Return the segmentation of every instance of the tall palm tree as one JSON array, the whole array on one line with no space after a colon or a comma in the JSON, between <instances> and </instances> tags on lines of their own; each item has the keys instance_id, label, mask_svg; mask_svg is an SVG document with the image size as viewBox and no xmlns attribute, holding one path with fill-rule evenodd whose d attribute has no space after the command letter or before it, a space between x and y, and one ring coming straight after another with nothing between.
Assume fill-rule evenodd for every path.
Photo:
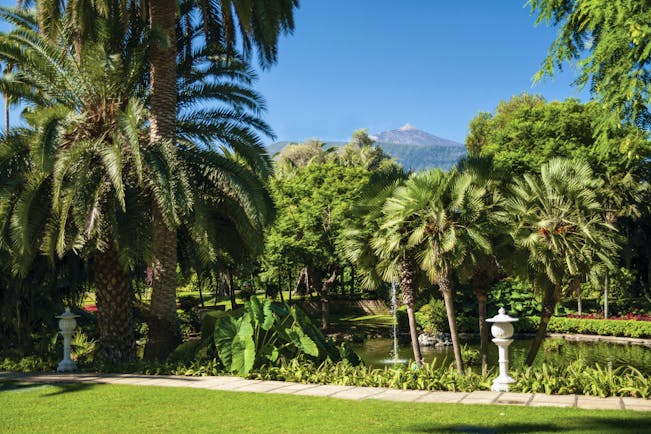
<instances>
[{"instance_id":1,"label":"tall palm tree","mask_svg":"<svg viewBox=\"0 0 651 434\"><path fill-rule=\"evenodd\" d=\"M512 235L516 246L523 255L523 273L542 294L542 308L540 325L526 361L528 365L532 364L546 333L547 326L565 287L571 287L585 278L596 260L609 265L617 249L614 239L614 228L604 220L602 206L597 199L596 192L598 185L588 164L584 162L561 159L554 159L542 165L540 175L527 174L515 181L511 188L511 196L506 200L505 207L514 220Z\"/></svg>"},{"instance_id":2,"label":"tall palm tree","mask_svg":"<svg viewBox=\"0 0 651 434\"><path fill-rule=\"evenodd\" d=\"M20 190L15 198L12 220L19 221L21 214L33 220L36 208L47 215L46 222L15 224L15 234L27 240L30 232L44 232L40 247L46 254L61 256L71 249L92 259L99 312L100 342L105 360L112 362L131 361L136 357L131 306L132 293L130 270L147 255L150 238L142 233L142 223L148 221L148 208L142 203L154 198L163 205L163 214L171 221L178 220L179 204L191 205L187 184L168 143L148 148L141 146L147 135L146 122L149 115L142 102L146 89L144 78L146 70L145 50L130 48L143 46L135 34L127 33L123 39L123 48L119 53L107 51L107 43L88 43L82 51L70 50L74 44L66 20L61 21L55 37L44 36L32 14L2 10L0 16L16 25L16 29L0 38L0 58L17 66L17 73L2 78L2 87L31 106L25 117L30 128L20 132L25 142L21 152L28 154L31 162ZM52 198L37 203L37 191ZM29 214L21 213L21 209L29 209Z\"/></svg>"},{"instance_id":3,"label":"tall palm tree","mask_svg":"<svg viewBox=\"0 0 651 434\"><path fill-rule=\"evenodd\" d=\"M217 2L202 0L162 0L158 1L119 3L100 1L94 5L96 10L109 16L117 10L137 19L148 19L149 30L153 35L149 52L151 121L150 145L156 148L163 141L174 143L175 139L178 90L176 86L177 72L176 68L177 52L191 53L197 40L187 38L177 47L177 28L181 33L199 30L203 36L204 45L210 49L225 48L229 55L234 55L238 32L244 54L248 57L252 54L252 48L256 46L261 66L267 67L277 61L278 35L294 31L293 13L298 4L298 0L276 0L252 3L246 0L221 0ZM176 316L175 302L176 286L176 225L162 214L160 204L153 201L152 206L152 291L150 332L145 354L148 359L164 358L179 341L180 337ZM75 43L75 50L78 54L88 38L93 36L97 26L93 25L94 15L86 13L89 6L86 2L76 1L63 2L45 0L37 2L38 17L44 33L50 36L56 34L50 23L67 13L72 24L72 33ZM201 22L196 29L193 23L197 16Z\"/></svg>"},{"instance_id":4,"label":"tall palm tree","mask_svg":"<svg viewBox=\"0 0 651 434\"><path fill-rule=\"evenodd\" d=\"M278 34L293 30L293 10L297 5L297 0L276 0L264 3L224 0L217 2L200 1L194 2L180 2L184 7L186 22L193 10L200 13L207 47L226 46L228 53L235 38L235 27L239 27L245 54L250 53L252 45L258 47L261 65L268 65L276 61ZM149 16L151 32L160 36L150 46L151 106L151 130L150 139L153 146L162 141L174 141L176 126L177 103L176 70L177 41L176 34L179 3L173 0L149 1ZM175 227L163 219L157 204L153 203L152 230L153 247L152 256L152 267L153 271L151 313L155 327L151 327L145 355L149 359L166 357L179 340L175 303L176 285L176 240ZM191 51L192 40L186 43L186 51Z\"/></svg>"},{"instance_id":5,"label":"tall palm tree","mask_svg":"<svg viewBox=\"0 0 651 434\"><path fill-rule=\"evenodd\" d=\"M483 199L485 205L481 210L481 215L477 222L490 243L491 249L487 251L479 245L468 252L466 259L459 270L462 278L469 278L477 300L480 337L480 352L482 372L486 373L488 369L488 357L489 335L487 320L487 304L490 286L497 280L500 270L501 257L510 255L513 249L512 240L508 232L508 220L502 209L503 195L501 191L502 187L499 181L500 177L494 171L493 163L491 157L475 157L471 156L460 161L458 165L460 171L471 174L476 185L485 191Z\"/></svg>"},{"instance_id":6,"label":"tall palm tree","mask_svg":"<svg viewBox=\"0 0 651 434\"><path fill-rule=\"evenodd\" d=\"M371 178L363 194L364 199L358 204L354 211L356 218L350 220L349 226L343 231L344 247L347 257L355 266L361 277L362 287L369 289L376 289L384 282L398 282L404 304L407 308L410 335L414 360L419 365L423 364L418 338L415 316L415 307L418 291L426 279L415 264L412 250L407 247L406 231L402 231L402 237L396 235L396 227L392 224L387 224L384 209L387 201L405 180L405 173L394 166L390 166L375 173Z\"/></svg>"},{"instance_id":7,"label":"tall palm tree","mask_svg":"<svg viewBox=\"0 0 651 434\"><path fill-rule=\"evenodd\" d=\"M484 190L473 183L473 177L469 174L460 174L456 172L445 173L439 170L432 170L413 174L402 187L398 188L385 204L386 226L394 228L392 236L396 239L406 237L406 247L414 250L418 265L427 275L432 282L438 285L445 302L457 370L463 374L463 365L457 331L453 302L452 271L461 265L469 252L477 247L489 252L490 244L478 225L482 214Z\"/></svg>"}]
</instances>

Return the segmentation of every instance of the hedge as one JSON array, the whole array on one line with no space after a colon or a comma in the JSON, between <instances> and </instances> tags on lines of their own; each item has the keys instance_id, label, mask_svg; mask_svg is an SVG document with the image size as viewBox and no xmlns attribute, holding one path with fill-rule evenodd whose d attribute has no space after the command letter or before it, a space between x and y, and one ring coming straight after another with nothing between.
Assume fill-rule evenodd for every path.
<instances>
[{"instance_id":1,"label":"hedge","mask_svg":"<svg viewBox=\"0 0 651 434\"><path fill-rule=\"evenodd\" d=\"M591 319L570 318L562 317L552 317L548 325L547 332L552 333L585 334L620 337L643 338L651 338L651 322L647 321L619 320ZM525 317L520 319L514 325L516 333L535 333L539 325L540 321L540 317ZM477 323L477 319L471 320L463 321L468 325ZM471 331L476 332L478 328L475 324Z\"/></svg>"}]
</instances>

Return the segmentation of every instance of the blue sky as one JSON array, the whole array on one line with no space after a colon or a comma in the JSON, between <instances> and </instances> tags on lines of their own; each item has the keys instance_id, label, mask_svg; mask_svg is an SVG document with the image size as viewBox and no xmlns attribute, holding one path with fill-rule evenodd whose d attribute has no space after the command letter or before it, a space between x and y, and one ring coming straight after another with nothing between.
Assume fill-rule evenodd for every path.
<instances>
[{"instance_id":1,"label":"blue sky","mask_svg":"<svg viewBox=\"0 0 651 434\"><path fill-rule=\"evenodd\" d=\"M549 100L576 97L584 101L588 99L588 92L571 87L575 72L571 68L534 86L532 80L556 34L556 30L542 25L534 28L534 18L524 6L525 0L469 0L461 1L439 0L300 0L301 5L295 15L295 34L281 38L278 63L268 70L260 71L256 89L266 98L268 110L265 118L275 131L278 141L301 141L311 138L333 141L346 141L355 129L366 128L372 133L398 128L407 123L438 136L461 142L465 139L469 122L479 111L492 111L500 101L522 92L539 93ZM15 0L0 0L2 6L14 6Z\"/></svg>"},{"instance_id":2,"label":"blue sky","mask_svg":"<svg viewBox=\"0 0 651 434\"><path fill-rule=\"evenodd\" d=\"M366 128L372 133L398 128L406 123L439 136L461 142L465 139L469 121L480 111L493 111L499 101L524 92L542 94L548 101L576 97L584 101L588 99L588 92L571 87L575 71L569 66L562 74L533 86L532 80L556 35L556 29L534 25L534 18L521 0L480 1L406 0L401 2L382 0L301 0L301 5L295 16L296 28L293 35L282 38L279 48L279 62L269 70L261 72L257 88L266 98L268 106L267 120L275 130L278 140L301 141L310 137L328 140L346 140L355 129Z\"/></svg>"}]
</instances>

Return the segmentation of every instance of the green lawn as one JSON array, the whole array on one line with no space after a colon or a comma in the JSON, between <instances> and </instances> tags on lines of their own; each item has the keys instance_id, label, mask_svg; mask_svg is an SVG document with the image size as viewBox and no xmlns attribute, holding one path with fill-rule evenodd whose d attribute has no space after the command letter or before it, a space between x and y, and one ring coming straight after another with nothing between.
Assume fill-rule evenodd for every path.
<instances>
[{"instance_id":1,"label":"green lawn","mask_svg":"<svg viewBox=\"0 0 651 434\"><path fill-rule=\"evenodd\" d=\"M651 413L626 411L594 411L571 409L468 405L399 403L378 401L350 401L325 398L213 391L199 389L77 384L56 386L50 385L0 383L0 432L44 433L49 432L216 432L289 433L434 432L551 432L632 433L646 432L651 426Z\"/></svg>"}]
</instances>

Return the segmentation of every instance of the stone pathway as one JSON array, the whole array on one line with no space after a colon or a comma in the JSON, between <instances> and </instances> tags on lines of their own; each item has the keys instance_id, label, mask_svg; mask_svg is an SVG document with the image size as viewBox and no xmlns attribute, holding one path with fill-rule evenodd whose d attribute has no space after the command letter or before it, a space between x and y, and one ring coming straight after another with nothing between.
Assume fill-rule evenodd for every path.
<instances>
[{"instance_id":1,"label":"stone pathway","mask_svg":"<svg viewBox=\"0 0 651 434\"><path fill-rule=\"evenodd\" d=\"M289 382L252 380L227 376L205 377L171 376L155 376L131 374L41 373L28 374L0 372L0 381L15 381L45 383L56 383L71 382L173 387L187 387L226 391L266 393L276 393L307 396L316 396L355 400L372 399L407 402L516 405L534 407L544 406L551 407L569 407L587 409L598 409L651 411L651 399L619 397L602 398L578 395L550 395L535 393L511 393L484 391L466 392L454 392L403 390L384 388L326 385L306 384Z\"/></svg>"}]
</instances>

